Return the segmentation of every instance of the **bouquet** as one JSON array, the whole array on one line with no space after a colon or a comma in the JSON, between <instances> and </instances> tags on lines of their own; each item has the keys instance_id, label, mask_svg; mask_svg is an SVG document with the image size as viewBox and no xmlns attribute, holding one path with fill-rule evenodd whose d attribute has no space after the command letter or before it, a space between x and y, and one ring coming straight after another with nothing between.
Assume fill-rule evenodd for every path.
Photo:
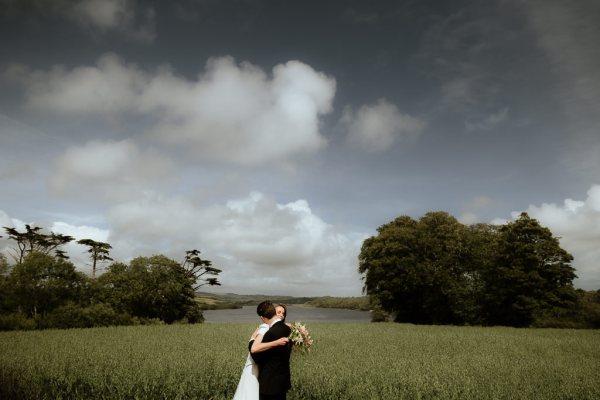
<instances>
[{"instance_id":1,"label":"bouquet","mask_svg":"<svg viewBox=\"0 0 600 400\"><path fill-rule=\"evenodd\" d=\"M308 351L313 344L313 339L312 339L306 326L299 321L295 321L291 326L291 332L288 338L292 344L294 349L298 349L304 351Z\"/></svg>"}]
</instances>

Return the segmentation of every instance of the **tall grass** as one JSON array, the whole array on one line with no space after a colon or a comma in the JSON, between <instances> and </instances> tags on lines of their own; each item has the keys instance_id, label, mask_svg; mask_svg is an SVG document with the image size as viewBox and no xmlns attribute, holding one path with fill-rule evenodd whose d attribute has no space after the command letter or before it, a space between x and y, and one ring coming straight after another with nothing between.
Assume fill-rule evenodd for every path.
<instances>
[{"instance_id":1,"label":"tall grass","mask_svg":"<svg viewBox=\"0 0 600 400\"><path fill-rule=\"evenodd\" d=\"M309 354L292 354L293 389L288 393L288 399L533 399L600 399L600 331L571 330L419 326L388 323L376 324L335 324L315 323L308 326L316 343ZM14 332L0 332L0 398L15 399L232 399L246 356L246 340L255 326L245 323L101 328L81 330Z\"/></svg>"}]
</instances>

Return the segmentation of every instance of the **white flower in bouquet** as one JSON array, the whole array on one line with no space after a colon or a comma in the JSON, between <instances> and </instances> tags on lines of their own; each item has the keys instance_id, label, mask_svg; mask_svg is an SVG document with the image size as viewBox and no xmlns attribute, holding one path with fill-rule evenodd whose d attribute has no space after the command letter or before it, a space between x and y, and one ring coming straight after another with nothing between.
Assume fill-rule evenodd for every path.
<instances>
[{"instance_id":1,"label":"white flower in bouquet","mask_svg":"<svg viewBox=\"0 0 600 400\"><path fill-rule=\"evenodd\" d=\"M313 339L312 339L306 326L299 321L295 321L291 326L291 332L289 338L292 344L294 349L300 349L298 350L308 351L313 344Z\"/></svg>"}]
</instances>

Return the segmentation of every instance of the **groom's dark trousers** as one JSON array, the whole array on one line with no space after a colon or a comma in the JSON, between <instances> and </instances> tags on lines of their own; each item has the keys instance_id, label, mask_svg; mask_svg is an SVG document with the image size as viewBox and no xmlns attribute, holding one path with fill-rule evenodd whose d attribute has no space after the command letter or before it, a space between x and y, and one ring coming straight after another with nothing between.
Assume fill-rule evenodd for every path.
<instances>
[{"instance_id":1,"label":"groom's dark trousers","mask_svg":"<svg viewBox=\"0 0 600 400\"><path fill-rule=\"evenodd\" d=\"M269 395L259 394L259 400L286 400L286 393L282 393L284 394L273 395Z\"/></svg>"},{"instance_id":2,"label":"groom's dark trousers","mask_svg":"<svg viewBox=\"0 0 600 400\"><path fill-rule=\"evenodd\" d=\"M291 388L291 377L289 364L291 351L291 343L285 346L278 346L259 353L253 353L252 356L259 368L259 374L258 378L259 384L259 392L261 400L285 400L287 391ZM284 322L280 321L272 325L271 327L265 334L262 341L264 343L274 341L282 337L288 337L292 331ZM253 342L248 343L250 349Z\"/></svg>"}]
</instances>

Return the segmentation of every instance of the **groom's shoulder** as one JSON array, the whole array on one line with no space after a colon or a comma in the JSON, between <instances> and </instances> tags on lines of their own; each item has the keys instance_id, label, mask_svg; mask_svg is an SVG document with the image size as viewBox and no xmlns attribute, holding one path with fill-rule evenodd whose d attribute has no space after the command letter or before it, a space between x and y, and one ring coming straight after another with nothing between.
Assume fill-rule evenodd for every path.
<instances>
[{"instance_id":1,"label":"groom's shoulder","mask_svg":"<svg viewBox=\"0 0 600 400\"><path fill-rule=\"evenodd\" d=\"M285 322L281 321L278 324L281 330L282 330L289 333L290 331L291 333L291 329Z\"/></svg>"},{"instance_id":2,"label":"groom's shoulder","mask_svg":"<svg viewBox=\"0 0 600 400\"><path fill-rule=\"evenodd\" d=\"M271 328L272 330L281 331L286 331L291 329L282 321L278 321L278 322L274 324Z\"/></svg>"}]
</instances>

